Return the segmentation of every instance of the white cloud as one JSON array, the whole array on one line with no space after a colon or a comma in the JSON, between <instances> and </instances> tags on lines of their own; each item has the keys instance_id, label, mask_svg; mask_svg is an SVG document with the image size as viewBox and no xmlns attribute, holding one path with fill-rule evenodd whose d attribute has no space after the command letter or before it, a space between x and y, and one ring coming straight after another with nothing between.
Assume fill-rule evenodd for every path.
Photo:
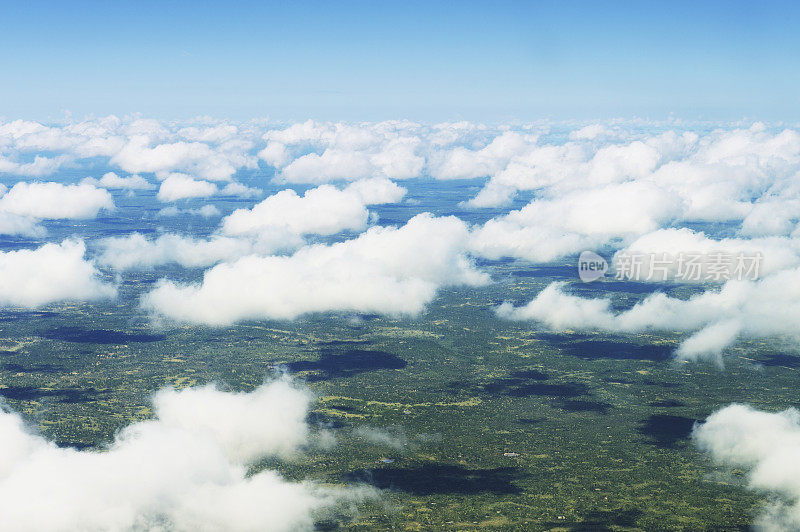
<instances>
[{"instance_id":1,"label":"white cloud","mask_svg":"<svg viewBox=\"0 0 800 532\"><path fill-rule=\"evenodd\" d=\"M601 188L571 192L552 199L535 200L523 208L490 220L476 230L472 243L472 252L489 258L512 257L521 258L537 262L545 262L586 249L597 248L616 238L630 238L656 229L680 213L681 203L678 199L647 183L630 182L621 184L607 185Z\"/></svg>"},{"instance_id":2,"label":"white cloud","mask_svg":"<svg viewBox=\"0 0 800 532\"><path fill-rule=\"evenodd\" d=\"M388 179L384 178L375 178L356 181L348 185L343 192L357 194L365 205L376 205L400 202L406 194L407 190Z\"/></svg>"},{"instance_id":3,"label":"white cloud","mask_svg":"<svg viewBox=\"0 0 800 532\"><path fill-rule=\"evenodd\" d=\"M425 159L415 153L419 144L419 139L410 137L400 137L387 143L376 153L371 156L370 161L376 167L378 175L393 179L411 179L420 175L424 167Z\"/></svg>"},{"instance_id":4,"label":"white cloud","mask_svg":"<svg viewBox=\"0 0 800 532\"><path fill-rule=\"evenodd\" d=\"M800 217L800 198L794 199L796 193L792 193L793 198L779 199L764 198L755 204L742 222L741 234L752 237L778 235L776 236L787 235L795 228Z\"/></svg>"},{"instance_id":5,"label":"white cloud","mask_svg":"<svg viewBox=\"0 0 800 532\"><path fill-rule=\"evenodd\" d=\"M608 135L612 132L603 124L591 124L569 133L569 140L581 140L586 139L591 140Z\"/></svg>"},{"instance_id":6,"label":"white cloud","mask_svg":"<svg viewBox=\"0 0 800 532\"><path fill-rule=\"evenodd\" d=\"M291 161L291 157L288 152L286 145L283 143L275 141L269 141L266 146L262 150L258 152L258 157L271 166L280 168L286 165Z\"/></svg>"},{"instance_id":7,"label":"white cloud","mask_svg":"<svg viewBox=\"0 0 800 532\"><path fill-rule=\"evenodd\" d=\"M262 458L292 454L309 441L309 430L305 420L311 398L308 392L278 380L246 393L223 392L212 386L180 390L160 390L153 399L154 418L124 427L105 451L96 451L61 448L30 431L16 413L0 411L0 437L5 442L0 451L0 506L5 527L16 530L125 530L148 529L192 530L205 529L286 531L313 528L314 519L341 503L355 502L374 493L363 488L326 487L310 482L290 482L271 469L248 474L248 468Z\"/></svg>"},{"instance_id":8,"label":"white cloud","mask_svg":"<svg viewBox=\"0 0 800 532\"><path fill-rule=\"evenodd\" d=\"M489 221L476 233L475 252L490 257L511 256L536 261L546 261L618 240L624 244L637 236L669 224L690 221L743 221L742 234L750 236L788 235L795 226L798 189L792 178L800 169L800 135L789 130L774 134L757 125L746 130L718 131L702 137L695 134L670 132L606 145L585 141L583 133L564 143L532 145L522 154L511 157L506 167L493 175L478 195L466 203L466 207L495 207L510 202L518 190L537 190L536 199L522 209Z\"/></svg>"},{"instance_id":9,"label":"white cloud","mask_svg":"<svg viewBox=\"0 0 800 532\"><path fill-rule=\"evenodd\" d=\"M125 171L131 173L140 173L144 172L162 174L167 174L175 172L186 172L204 179L227 181L236 172L237 168L229 158L224 154L214 150L207 144L195 142L177 142L160 144L150 147L150 138L146 135L134 135L127 142L124 147L111 158L110 162Z\"/></svg>"},{"instance_id":10,"label":"white cloud","mask_svg":"<svg viewBox=\"0 0 800 532\"><path fill-rule=\"evenodd\" d=\"M567 142L530 145L521 153L511 157L505 167L494 173L482 191L466 205L472 207L494 207L508 204L518 190L536 190L539 198L558 200L576 189L588 194L610 184L632 180L659 190L671 201L677 201L681 206L674 219L684 221L719 221L747 219L742 233L756 236L787 234L796 221L793 209L797 191L792 178L800 169L800 134L793 130L771 133L760 124L747 129L720 130L700 136L689 132L679 133L670 131L657 135L639 134L637 138L626 138L618 134L597 136L601 126L588 130L573 131Z\"/></svg>"},{"instance_id":11,"label":"white cloud","mask_svg":"<svg viewBox=\"0 0 800 532\"><path fill-rule=\"evenodd\" d=\"M161 235L154 239L148 239L140 233L133 233L124 237L113 237L100 240L97 245L100 250L97 260L99 264L112 267L117 270L142 269L171 263L175 263L188 268L205 267L224 261L256 253L264 255L301 246L302 240L297 235L277 231L260 233L257 239L232 238L216 235L206 239L170 234Z\"/></svg>"},{"instance_id":12,"label":"white cloud","mask_svg":"<svg viewBox=\"0 0 800 532\"><path fill-rule=\"evenodd\" d=\"M260 189L246 186L237 182L229 183L219 191L219 195L236 196L246 198L259 196L264 192Z\"/></svg>"},{"instance_id":13,"label":"white cloud","mask_svg":"<svg viewBox=\"0 0 800 532\"><path fill-rule=\"evenodd\" d=\"M0 211L0 234L25 236L34 237L41 237L45 235L46 231L39 223L38 219L25 216L21 216Z\"/></svg>"},{"instance_id":14,"label":"white cloud","mask_svg":"<svg viewBox=\"0 0 800 532\"><path fill-rule=\"evenodd\" d=\"M407 179L420 176L425 164L425 157L416 152L421 151L423 142L418 136L409 133L418 129L416 125L404 122L386 122L356 125L307 122L300 124L294 124L282 130L271 130L263 135L268 144L258 154L263 161L279 169L278 176L283 182L320 184L336 181L349 181L374 177L384 177L392 179Z\"/></svg>"},{"instance_id":15,"label":"white cloud","mask_svg":"<svg viewBox=\"0 0 800 532\"><path fill-rule=\"evenodd\" d=\"M543 322L553 329L560 330L575 328L603 328L610 329L614 328L614 319L610 312L610 299L590 299L577 297L564 293L563 289L567 284L563 282L557 282L549 285L527 304L521 307L515 308L509 303L505 302L496 309L497 315L505 319L522 320L533 320Z\"/></svg>"},{"instance_id":16,"label":"white cloud","mask_svg":"<svg viewBox=\"0 0 800 532\"><path fill-rule=\"evenodd\" d=\"M526 152L511 159L506 167L493 175L485 187L495 191L505 191L504 195L493 193L481 193L467 206L502 206L510 201L517 190L542 190L544 197L556 198L570 191L582 191L587 195L591 194L593 189L646 177L665 156L661 150L668 151L664 144L680 143L672 136L650 138L646 143L638 140L625 144L604 146L598 149L593 145L582 142L569 142L562 144L550 144L534 145ZM488 201L495 196L498 202L493 205Z\"/></svg>"},{"instance_id":17,"label":"white cloud","mask_svg":"<svg viewBox=\"0 0 800 532\"><path fill-rule=\"evenodd\" d=\"M28 177L40 177L52 174L71 159L65 156L51 157L47 157L36 155L33 161L25 163L14 161L0 155L0 173L6 173L19 176Z\"/></svg>"},{"instance_id":18,"label":"white cloud","mask_svg":"<svg viewBox=\"0 0 800 532\"><path fill-rule=\"evenodd\" d=\"M502 318L539 321L554 329L597 329L628 333L651 330L689 332L693 334L682 342L676 353L680 360L707 359L721 364L720 354L740 336L763 337L782 336L800 343L800 337L796 325L800 317L800 269L788 269L768 276L758 281L728 281L718 290L710 290L685 300L669 297L662 293L654 293L628 310L615 314L610 309L610 300L602 298L583 298L564 293L565 283L552 283L526 305L516 308L506 303L497 309Z\"/></svg>"},{"instance_id":19,"label":"white cloud","mask_svg":"<svg viewBox=\"0 0 800 532\"><path fill-rule=\"evenodd\" d=\"M223 219L221 229L223 233L231 235L254 234L269 228L284 228L296 234L312 233L325 234L334 234L344 230L358 231L365 229L368 219L368 212L363 203L357 195L346 193L330 185L325 185L309 190L302 196L289 189L276 193L250 209L239 209Z\"/></svg>"},{"instance_id":20,"label":"white cloud","mask_svg":"<svg viewBox=\"0 0 800 532\"><path fill-rule=\"evenodd\" d=\"M642 235L617 253L617 258L623 254L646 256L652 255L657 258L668 258L667 279L682 279L678 275L678 258L683 254L696 256L698 265L712 263L719 255L732 258L732 270L736 270L738 257L755 257L758 253L762 257L757 262L759 276L767 275L800 265L800 240L781 237L771 237L746 239L740 238L729 238L713 239L700 232L685 228L667 228ZM752 264L741 264L743 271ZM696 281L706 281L705 276L700 276ZM660 281L665 279L658 278L653 280Z\"/></svg>"},{"instance_id":21,"label":"white cloud","mask_svg":"<svg viewBox=\"0 0 800 532\"><path fill-rule=\"evenodd\" d=\"M175 201L183 199L208 197L217 193L218 189L216 185L208 181L194 179L190 176L183 174L173 173L162 182L159 188L157 196L160 201L165 202Z\"/></svg>"},{"instance_id":22,"label":"white cloud","mask_svg":"<svg viewBox=\"0 0 800 532\"><path fill-rule=\"evenodd\" d=\"M439 286L463 284L478 285L488 281L487 275L475 270L463 252L468 236L467 226L455 217L437 218L426 214L416 216L401 228L373 227L355 239L330 245L306 246L290 256L248 256L231 263L220 264L206 271L201 284L184 285L162 280L155 289L143 297L142 305L155 314L175 320L221 326L248 319L292 319L305 313L333 311L372 312L413 315L419 313L434 297Z\"/></svg>"},{"instance_id":23,"label":"white cloud","mask_svg":"<svg viewBox=\"0 0 800 532\"><path fill-rule=\"evenodd\" d=\"M222 220L221 232L228 235L254 235L266 231L280 230L298 235L309 234L331 235L344 231L363 231L366 227L370 215L365 205L398 201L404 196L406 190L387 180L374 179L355 182L342 190L330 185L324 185L308 190L302 197L290 189L284 190L269 197L250 209L238 209Z\"/></svg>"},{"instance_id":24,"label":"white cloud","mask_svg":"<svg viewBox=\"0 0 800 532\"><path fill-rule=\"evenodd\" d=\"M491 208L505 206L511 203L517 193L517 189L512 186L501 184L491 179L480 191L475 197L462 203L463 207L476 209L481 208Z\"/></svg>"},{"instance_id":25,"label":"white cloud","mask_svg":"<svg viewBox=\"0 0 800 532\"><path fill-rule=\"evenodd\" d=\"M48 243L37 249L0 252L0 305L9 306L20 306L34 308L50 303L68 300L87 301L115 297L116 289L111 285L102 281L98 271L92 263L84 259L85 245L81 240L65 240L60 244Z\"/></svg>"},{"instance_id":26,"label":"white cloud","mask_svg":"<svg viewBox=\"0 0 800 532\"><path fill-rule=\"evenodd\" d=\"M469 179L494 175L505 167L513 156L524 153L536 140L537 136L523 135L516 132L507 131L496 137L486 146L478 150L473 151L465 147L456 147L451 150L440 153L432 159L430 172L431 176L438 179Z\"/></svg>"},{"instance_id":27,"label":"white cloud","mask_svg":"<svg viewBox=\"0 0 800 532\"><path fill-rule=\"evenodd\" d=\"M184 172L209 180L228 180L240 168L256 168L256 157L250 153L260 133L245 125L240 127L224 123L183 125L162 123L156 120L132 117L120 118L110 116L77 122L71 121L61 125L47 126L38 123L18 120L0 124L0 172L37 177L51 174L62 166L84 158L101 157L107 158L108 163L128 173L154 173L162 177L174 172ZM25 154L36 152L55 152L54 156L36 155L32 161Z\"/></svg>"},{"instance_id":28,"label":"white cloud","mask_svg":"<svg viewBox=\"0 0 800 532\"><path fill-rule=\"evenodd\" d=\"M184 123L170 123L136 117L109 117L47 125L26 121L0 122L0 171L51 172L62 164L78 165L84 157L105 157L107 164L129 172L152 172L163 183L160 198L203 197L216 193L255 196L257 191L237 183L215 185L212 180L230 181L241 169L253 169L258 158L275 167L277 179L311 183L342 181L361 183L338 191L362 194L362 209L347 201L325 226L318 216L308 215L310 229L295 230L329 234L339 227L360 232L370 221L367 205L378 200L367 198L363 178L371 178L372 194L385 194L383 201L397 201L401 189L389 181L427 174L440 180L490 176L482 190L463 206L496 208L512 202L518 191L529 191L536 197L528 206L495 218L477 228L468 248L473 254L493 258L508 256L531 261L547 261L600 246L619 247L670 242L654 240L658 230L704 221L742 223L737 236L714 246L764 249L767 273L791 267L800 231L796 214L800 200L800 134L795 129L775 130L758 123L748 127L726 125L712 131L689 124L616 121L586 125L549 123L492 127L467 122L426 125L403 121L352 124L309 121L275 128L259 121L236 123L201 118ZM0 228L14 234L40 235L43 230L32 221L38 214L8 212L0 217ZM112 174L97 181L97 185L134 187L134 176L122 178ZM258 231L257 208L239 211L225 222L247 217L252 231ZM211 206L202 210L164 209L163 215L189 212L214 216ZM688 243L690 237L667 233L657 237ZM307 199L282 192L285 205ZM697 234L694 244L712 245ZM288 225L302 225L288 212ZM274 226L278 216L273 216L265 225ZM176 173L185 177L179 184L174 178Z\"/></svg>"},{"instance_id":29,"label":"white cloud","mask_svg":"<svg viewBox=\"0 0 800 532\"><path fill-rule=\"evenodd\" d=\"M776 531L796 530L800 528L800 410L790 408L781 412L766 412L757 410L747 405L731 404L711 414L704 423L696 426L693 431L693 439L698 448L706 452L719 464L733 468L740 468L747 471L748 487L760 491L771 491L781 496L781 500L770 503L756 520L754 524L757 530Z\"/></svg>"},{"instance_id":30,"label":"white cloud","mask_svg":"<svg viewBox=\"0 0 800 532\"><path fill-rule=\"evenodd\" d=\"M195 179L189 175L178 173L172 173L161 182L157 196L159 200L163 202L176 201L184 199L207 197L215 195L234 196L245 198L257 197L262 194L262 190L246 186L237 182L230 182L221 189L214 183L208 181Z\"/></svg>"},{"instance_id":31,"label":"white cloud","mask_svg":"<svg viewBox=\"0 0 800 532\"><path fill-rule=\"evenodd\" d=\"M101 209L114 210L114 205L112 197L105 189L96 187L90 184L65 185L53 182L41 183L17 182L0 200L0 211L14 215L31 217L43 219L85 219L95 217Z\"/></svg>"},{"instance_id":32,"label":"white cloud","mask_svg":"<svg viewBox=\"0 0 800 532\"><path fill-rule=\"evenodd\" d=\"M726 127L699 135L676 123L617 122L592 124L578 129L572 124L541 123L532 125L490 128L479 124L452 123L429 126L403 121L350 124L306 121L279 129L265 128L262 122L234 123L203 119L181 124L132 117L118 118L112 116L50 126L27 121L0 122L0 171L32 176L48 175L66 164L75 164L88 157L106 157L108 164L130 173L147 172L163 178L172 173L186 173L203 180L230 180L240 169L255 169L258 158L276 168L279 180L319 184L332 181L382 177L405 179L428 173L434 178L451 179L490 176L488 183L468 207L495 207L509 204L518 190L536 191L539 198L554 200L570 191L587 190L633 180L646 182L683 202L681 220L740 220L749 216L755 205L766 202L782 211L780 221L770 222L767 216L754 213L746 225L747 235L784 234L795 221L792 204L798 191L790 185L800 169L800 135L796 130L773 131L759 123L747 128Z\"/></svg>"},{"instance_id":33,"label":"white cloud","mask_svg":"<svg viewBox=\"0 0 800 532\"><path fill-rule=\"evenodd\" d=\"M289 189L269 197L251 209L240 209L223 219L219 232L208 238L195 238L173 234L165 234L151 240L138 233L104 239L98 242L100 263L121 270L136 268L148 268L174 262L185 267L203 267L253 254L264 255L296 249L304 243L303 236L310 234L329 235L348 230L361 231L366 228L369 216L365 205L398 201L404 196L406 190L386 179L374 179L355 182L342 190L329 185L324 185L306 192L302 197ZM160 214L166 216L184 213L210 215L220 214L215 207L207 205L200 209L184 210L173 208L162 209Z\"/></svg>"},{"instance_id":34,"label":"white cloud","mask_svg":"<svg viewBox=\"0 0 800 532\"><path fill-rule=\"evenodd\" d=\"M714 322L701 329L681 343L676 352L677 359L689 361L710 360L720 363L723 350L733 344L742 333L742 325L736 317L732 319Z\"/></svg>"},{"instance_id":35,"label":"white cloud","mask_svg":"<svg viewBox=\"0 0 800 532\"><path fill-rule=\"evenodd\" d=\"M136 174L126 177L122 177L113 172L107 172L99 180L92 178L85 178L82 182L109 189L138 190L150 190L155 188L155 186L142 177Z\"/></svg>"},{"instance_id":36,"label":"white cloud","mask_svg":"<svg viewBox=\"0 0 800 532\"><path fill-rule=\"evenodd\" d=\"M322 183L339 180L355 180L368 178L373 175L374 169L367 155L359 152L332 149L328 149L320 155L315 153L304 155L294 160L282 170L280 175L283 181L294 183Z\"/></svg>"}]
</instances>

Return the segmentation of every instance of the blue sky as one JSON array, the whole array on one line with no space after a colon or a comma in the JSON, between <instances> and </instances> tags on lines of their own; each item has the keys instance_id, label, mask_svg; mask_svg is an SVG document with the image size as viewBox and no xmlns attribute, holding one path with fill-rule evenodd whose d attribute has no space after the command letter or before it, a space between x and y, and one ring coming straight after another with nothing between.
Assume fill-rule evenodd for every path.
<instances>
[{"instance_id":1,"label":"blue sky","mask_svg":"<svg viewBox=\"0 0 800 532\"><path fill-rule=\"evenodd\" d=\"M426 121L463 119L487 121L627 117L664 118L672 114L682 118L800 120L800 38L796 30L800 6L787 2L292 2L138 2L5 2L0 19L0 116L43 119L60 117L65 109L77 115L139 112L165 118L180 118L204 114L234 118L365 120L404 118Z\"/></svg>"}]
</instances>

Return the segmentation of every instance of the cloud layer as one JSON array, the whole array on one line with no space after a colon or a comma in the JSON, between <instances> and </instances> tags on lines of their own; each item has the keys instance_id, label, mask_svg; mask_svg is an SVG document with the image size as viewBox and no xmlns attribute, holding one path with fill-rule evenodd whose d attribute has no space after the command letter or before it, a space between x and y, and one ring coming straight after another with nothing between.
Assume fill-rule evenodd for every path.
<instances>
[{"instance_id":1,"label":"cloud layer","mask_svg":"<svg viewBox=\"0 0 800 532\"><path fill-rule=\"evenodd\" d=\"M774 128L761 123L724 125L611 121L592 124L537 123L494 127L470 123L421 124L407 121L351 124L313 121L276 126L264 121L239 122L198 119L182 124L141 118L113 116L49 125L19 120L0 123L0 172L19 177L49 175L63 167L100 159L115 171L74 185L17 182L0 200L0 232L42 237L41 219L85 219L115 207L106 189L138 191L160 180L158 198L165 202L207 197L203 207L162 209L159 215L197 214L211 218L221 213L212 196L255 197L257 190L236 181L242 171L261 171L276 183L317 185L301 193L289 188L235 210L207 237L169 232L150 238L135 233L94 243L100 264L120 270L174 263L188 267L211 267L201 285L185 286L165 279L145 299L145 306L157 314L208 323L201 310L212 302L225 310L218 323L261 317L294 317L307 312L367 310L400 314L419 312L443 283L423 276L384 275L433 260L383 251L387 258L379 264L356 253L377 229L371 205L401 201L406 190L393 181L419 178L445 181L485 179L478 193L464 199L457 214L465 218L474 209L494 208L495 215L483 223L463 226L446 253L425 250L446 269L451 256L545 262L562 259L587 249L642 253L758 253L764 257L760 280L713 287L705 294L682 302L657 294L626 312L613 314L603 299L588 301L574 298L555 285L524 308L502 310L502 316L538 319L553 327L582 327L620 331L657 330L691 333L677 353L685 359L717 358L724 349L742 335L795 335L782 316L794 316L794 306L779 283L792 283L800 262L800 186L800 133L791 128ZM274 276L299 292L291 294L272 286L257 305L239 289L214 295L215 283L229 282L238 275L267 290L261 275ZM411 295L389 297L378 294L341 295L356 283L343 273L350 266L367 281L363 289L410 291ZM351 240L328 246L303 247L311 235ZM532 194L532 200L505 209L523 193ZM314 260L327 272L311 274ZM300 289L306 281L316 288L310 293ZM389 258L407 263L388 267ZM705 227L725 227L721 235ZM197 310L188 312L186 303L197 304ZM393 279L401 284L369 281ZM679 316L692 315L691 324Z\"/></svg>"}]
</instances>

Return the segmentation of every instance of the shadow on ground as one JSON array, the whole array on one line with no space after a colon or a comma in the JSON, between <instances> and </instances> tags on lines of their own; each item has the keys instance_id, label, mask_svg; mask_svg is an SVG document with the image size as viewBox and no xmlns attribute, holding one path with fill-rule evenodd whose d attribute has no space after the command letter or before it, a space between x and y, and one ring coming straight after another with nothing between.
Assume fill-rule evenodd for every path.
<instances>
[{"instance_id":1,"label":"shadow on ground","mask_svg":"<svg viewBox=\"0 0 800 532\"><path fill-rule=\"evenodd\" d=\"M665 448L674 448L680 444L689 437L696 420L681 416L662 414L653 414L643 421L639 429L640 434L646 436L648 442L658 447Z\"/></svg>"},{"instance_id":2,"label":"shadow on ground","mask_svg":"<svg viewBox=\"0 0 800 532\"><path fill-rule=\"evenodd\" d=\"M52 374L66 371L63 367L52 364L39 364L23 365L15 363L6 363L2 365L2 370L14 373L39 373Z\"/></svg>"},{"instance_id":3,"label":"shadow on ground","mask_svg":"<svg viewBox=\"0 0 800 532\"><path fill-rule=\"evenodd\" d=\"M471 469L455 465L426 464L418 466L405 468L381 468L361 470L348 473L344 478L349 482L364 482L382 489L389 489L407 492L420 496L438 494L466 494L491 493L500 495L507 494L515 494L521 491L513 482L519 475L518 469L514 467L487 469Z\"/></svg>"},{"instance_id":4,"label":"shadow on ground","mask_svg":"<svg viewBox=\"0 0 800 532\"><path fill-rule=\"evenodd\" d=\"M517 398L540 397L550 399L553 406L569 412L590 412L605 414L610 410L611 405L594 399L591 389L586 384L573 382L561 383L543 382L549 380L549 376L537 369L513 371L508 377L498 379L480 386L482 392L494 395L499 394Z\"/></svg>"},{"instance_id":5,"label":"shadow on ground","mask_svg":"<svg viewBox=\"0 0 800 532\"><path fill-rule=\"evenodd\" d=\"M42 389L29 386L10 386L5 388L0 389L0 395L6 399L28 401L35 401L52 398L62 403L81 403L88 402L103 398L109 395L107 391L99 390L92 388L81 389L77 388Z\"/></svg>"},{"instance_id":6,"label":"shadow on ground","mask_svg":"<svg viewBox=\"0 0 800 532\"><path fill-rule=\"evenodd\" d=\"M58 312L48 311L8 311L10 312L5 312L0 317L0 322L23 320L38 319L53 317L57 316Z\"/></svg>"},{"instance_id":7,"label":"shadow on ground","mask_svg":"<svg viewBox=\"0 0 800 532\"><path fill-rule=\"evenodd\" d=\"M800 357L783 354L771 354L761 361L761 364L768 367L783 367L793 369L800 368Z\"/></svg>"},{"instance_id":8,"label":"shadow on ground","mask_svg":"<svg viewBox=\"0 0 800 532\"><path fill-rule=\"evenodd\" d=\"M347 377L371 371L394 369L404 369L408 364L404 359L387 352L374 350L350 349L343 352L324 350L318 360L308 360L291 362L284 365L287 370L293 373L302 372L312 372L305 377L305 381L312 382Z\"/></svg>"},{"instance_id":9,"label":"shadow on ground","mask_svg":"<svg viewBox=\"0 0 800 532\"><path fill-rule=\"evenodd\" d=\"M601 339L588 335L568 335L552 333L540 333L535 336L561 351L565 355L575 356L587 360L605 359L622 360L640 360L665 361L670 359L673 347L664 345L642 345L626 341L606 339Z\"/></svg>"}]
</instances>

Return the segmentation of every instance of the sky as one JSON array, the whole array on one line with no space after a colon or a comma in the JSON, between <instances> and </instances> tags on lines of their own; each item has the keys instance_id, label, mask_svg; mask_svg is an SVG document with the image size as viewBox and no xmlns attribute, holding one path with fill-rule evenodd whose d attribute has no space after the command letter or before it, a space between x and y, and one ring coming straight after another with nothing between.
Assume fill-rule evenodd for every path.
<instances>
[{"instance_id":1,"label":"sky","mask_svg":"<svg viewBox=\"0 0 800 532\"><path fill-rule=\"evenodd\" d=\"M743 118L793 122L800 119L798 5L788 2L418 2L397 2L47 2L5 2L0 19L0 117L55 120L68 111L77 116L138 113L170 119L204 115L241 119L257 117L288 121L308 118L351 121L407 118L420 121L475 120L494 122L544 119L601 119L623 117L735 120Z\"/></svg>"}]
</instances>

